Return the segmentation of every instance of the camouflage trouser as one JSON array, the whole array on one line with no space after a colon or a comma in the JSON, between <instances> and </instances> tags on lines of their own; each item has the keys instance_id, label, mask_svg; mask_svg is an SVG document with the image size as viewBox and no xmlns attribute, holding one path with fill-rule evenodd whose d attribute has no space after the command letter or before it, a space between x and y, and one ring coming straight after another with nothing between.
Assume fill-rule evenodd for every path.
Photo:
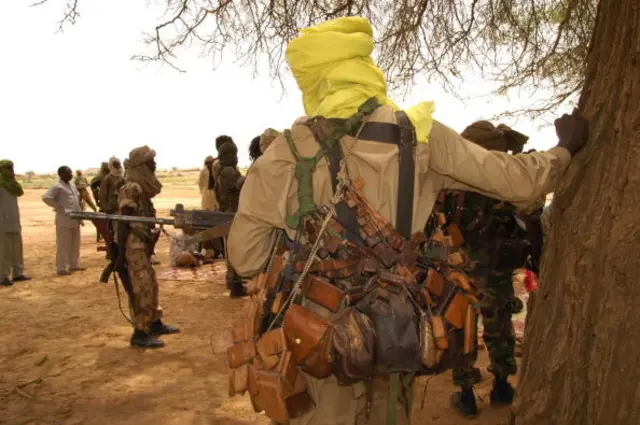
<instances>
[{"instance_id":1,"label":"camouflage trouser","mask_svg":"<svg viewBox=\"0 0 640 425\"><path fill-rule=\"evenodd\" d=\"M133 293L129 301L131 316L135 329L147 332L149 332L152 321L153 322L162 318L162 310L159 305L158 296L158 285L155 271L152 265L147 244L132 233L128 237L125 252L128 269Z\"/></svg>"},{"instance_id":2,"label":"camouflage trouser","mask_svg":"<svg viewBox=\"0 0 640 425\"><path fill-rule=\"evenodd\" d=\"M85 205L88 204L92 210L96 211L96 207L92 200L90 195L87 189L82 189L84 190L79 190L79 201L81 208L82 211L86 210L85 209Z\"/></svg>"},{"instance_id":3,"label":"camouflage trouser","mask_svg":"<svg viewBox=\"0 0 640 425\"><path fill-rule=\"evenodd\" d=\"M486 280L481 291L481 301L480 308L484 327L483 337L490 359L489 371L498 377L505 378L516 373L517 367L514 354L516 341L512 320L512 315L522 310L523 306L521 301L515 297L510 272L499 273L494 271ZM479 382L481 378L480 371L473 366L477 357L477 352L468 357L468 361L453 369L453 381L455 385L468 388Z\"/></svg>"}]
</instances>

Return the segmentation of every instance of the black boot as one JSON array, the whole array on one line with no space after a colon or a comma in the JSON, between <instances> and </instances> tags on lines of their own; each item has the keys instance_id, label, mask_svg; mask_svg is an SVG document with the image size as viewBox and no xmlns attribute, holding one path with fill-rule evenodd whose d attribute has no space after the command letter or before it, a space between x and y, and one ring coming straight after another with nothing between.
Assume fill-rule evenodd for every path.
<instances>
[{"instance_id":1,"label":"black boot","mask_svg":"<svg viewBox=\"0 0 640 425\"><path fill-rule=\"evenodd\" d=\"M162 341L143 331L135 329L130 341L131 346L142 348L149 348L151 349L164 347L165 343Z\"/></svg>"},{"instance_id":2,"label":"black boot","mask_svg":"<svg viewBox=\"0 0 640 425\"><path fill-rule=\"evenodd\" d=\"M490 395L492 405L511 405L513 401L515 391L506 378L496 377L493 388Z\"/></svg>"},{"instance_id":3,"label":"black boot","mask_svg":"<svg viewBox=\"0 0 640 425\"><path fill-rule=\"evenodd\" d=\"M243 297L247 295L246 291L242 282L241 281L239 282L235 282L230 285L230 297L233 298L239 298Z\"/></svg>"},{"instance_id":4,"label":"black boot","mask_svg":"<svg viewBox=\"0 0 640 425\"><path fill-rule=\"evenodd\" d=\"M13 282L22 282L31 280L32 278L23 274L20 275L13 278Z\"/></svg>"},{"instance_id":5,"label":"black boot","mask_svg":"<svg viewBox=\"0 0 640 425\"><path fill-rule=\"evenodd\" d=\"M0 285L3 286L12 286L13 284L14 283L7 278L6 278L1 281L0 280Z\"/></svg>"},{"instance_id":6,"label":"black boot","mask_svg":"<svg viewBox=\"0 0 640 425\"><path fill-rule=\"evenodd\" d=\"M451 403L454 408L465 417L474 417L477 415L478 411L475 399L475 396L472 388L462 388L461 391L453 393L451 397Z\"/></svg>"},{"instance_id":7,"label":"black boot","mask_svg":"<svg viewBox=\"0 0 640 425\"><path fill-rule=\"evenodd\" d=\"M162 320L157 320L151 324L151 335L162 335L175 334L180 332L180 329L166 324L161 321Z\"/></svg>"}]
</instances>

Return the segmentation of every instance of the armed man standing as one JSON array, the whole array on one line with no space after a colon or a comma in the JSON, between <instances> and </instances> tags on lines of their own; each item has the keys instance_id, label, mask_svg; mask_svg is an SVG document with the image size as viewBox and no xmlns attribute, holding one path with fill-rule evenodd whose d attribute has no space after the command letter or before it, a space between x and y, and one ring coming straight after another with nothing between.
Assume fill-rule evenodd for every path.
<instances>
[{"instance_id":1,"label":"armed man standing","mask_svg":"<svg viewBox=\"0 0 640 425\"><path fill-rule=\"evenodd\" d=\"M14 170L13 162L9 160L0 160L0 285L5 286L11 286L14 282L26 281L32 279L23 274L24 267L23 256L23 247L18 199L24 192L15 175ZM8 278L12 276L11 280Z\"/></svg>"},{"instance_id":2,"label":"armed man standing","mask_svg":"<svg viewBox=\"0 0 640 425\"><path fill-rule=\"evenodd\" d=\"M122 223L117 226L118 257L115 266L119 270L127 269L131 287L127 289L134 330L129 344L141 348L159 348L164 346L164 342L155 337L161 335L178 333L179 329L162 323L162 310L159 305L158 285L155 271L151 262L152 244L153 246L152 225L141 223ZM124 184L120 189L118 200L120 215L154 217L156 212L151 199L161 192L162 185L155 175L156 166L155 153L147 145L131 150L127 163L127 171Z\"/></svg>"},{"instance_id":3,"label":"armed man standing","mask_svg":"<svg viewBox=\"0 0 640 425\"><path fill-rule=\"evenodd\" d=\"M365 182L362 192L367 201L383 218L399 227L407 225L411 234L422 232L440 191L444 189L475 190L485 195L520 204L527 204L550 191L567 166L573 154L586 142L586 122L576 113L559 119L559 145L547 152L515 155L489 151L466 140L455 132L432 118L433 103L425 102L404 110L408 122L398 126L395 112L400 109L388 98L384 75L370 57L374 47L372 27L366 18L349 17L333 20L305 30L289 44L286 53L288 63L301 91L306 115L324 117L338 123L357 116L360 107L373 98L381 105L364 117L361 134L348 132L323 150L316 138L313 120L303 120L292 126L289 137L278 137L251 168L240 196L239 208L231 228L228 251L230 262L242 277L252 277L263 271L267 265L278 229L284 229L291 240L295 239L298 213L312 211L314 205L332 206L334 185L325 152L336 145L343 154L342 160L351 181L357 177ZM293 425L347 425L408 424L410 419L409 405L413 387L413 379L399 381L391 376L372 376L348 385L340 385L334 374L324 379L313 378L299 369L306 379L315 407L289 421ZM302 303L325 317L332 317L329 312L302 295ZM390 136L407 133L407 129L415 131L416 145L407 145L403 136L399 139ZM415 164L415 169L400 164Z\"/></svg>"},{"instance_id":4,"label":"armed man standing","mask_svg":"<svg viewBox=\"0 0 640 425\"><path fill-rule=\"evenodd\" d=\"M436 203L435 210L444 213L450 224L454 224L461 229L465 243L465 249L475 264L473 277L481 297L480 308L483 324L483 337L491 362L488 370L496 377L490 396L492 405L508 405L513 401L514 390L506 378L516 373L515 347L516 341L511 315L521 312L523 303L515 296L512 280L513 271L524 264L526 248L528 244L526 230L520 227L516 218L517 211L514 205L473 192L463 191L444 191L440 201ZM487 121L478 121L467 127L461 134L465 139L491 151L520 154L528 137L504 125L495 126ZM465 416L475 416L478 410L475 401L473 386L481 381L480 371L474 365L478 352L474 350L473 354L464 359L468 362L453 368L453 383L462 389L452 395L452 405Z\"/></svg>"}]
</instances>

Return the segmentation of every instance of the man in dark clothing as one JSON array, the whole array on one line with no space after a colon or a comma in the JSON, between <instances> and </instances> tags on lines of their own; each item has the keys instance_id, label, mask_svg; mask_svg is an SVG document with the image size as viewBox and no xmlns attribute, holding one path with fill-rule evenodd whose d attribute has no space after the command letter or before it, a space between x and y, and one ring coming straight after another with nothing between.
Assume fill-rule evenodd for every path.
<instances>
[{"instance_id":1,"label":"man in dark clothing","mask_svg":"<svg viewBox=\"0 0 640 425\"><path fill-rule=\"evenodd\" d=\"M219 156L220 170L216 180L216 194L219 204L219 210L223 212L237 212L240 190L244 182L244 178L239 171L237 167L238 160L237 153L237 147L233 142L223 144L219 150ZM228 269L226 279L227 287L230 291L231 297L240 297L245 295L242 279L237 274L227 260L227 267Z\"/></svg>"},{"instance_id":2,"label":"man in dark clothing","mask_svg":"<svg viewBox=\"0 0 640 425\"><path fill-rule=\"evenodd\" d=\"M528 246L526 230L519 225L516 219L517 209L511 204L473 192L457 191L445 191L433 209L445 214L449 220L460 228L464 237L466 250L476 265L474 278L481 296L480 308L484 327L483 338L491 360L489 371L495 375L494 387L491 393L491 402L495 405L511 404L515 392L506 378L516 373L517 368L514 353L516 341L512 321L512 315L520 312L523 307L522 302L515 296L512 281L513 271L524 264L526 250ZM503 125L496 127L488 121L478 121L465 129L461 135L466 139L490 150L505 152L520 153L528 137ZM452 405L465 416L474 416L478 412L472 387L481 380L480 372L474 365L477 355L477 351L467 362L453 369L453 382L462 389L452 395Z\"/></svg>"}]
</instances>

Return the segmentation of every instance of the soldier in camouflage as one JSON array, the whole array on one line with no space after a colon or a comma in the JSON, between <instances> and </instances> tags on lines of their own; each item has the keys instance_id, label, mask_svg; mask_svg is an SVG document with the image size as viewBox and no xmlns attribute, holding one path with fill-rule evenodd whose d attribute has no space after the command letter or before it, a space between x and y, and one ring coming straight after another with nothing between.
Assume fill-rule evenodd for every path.
<instances>
[{"instance_id":1,"label":"soldier in camouflage","mask_svg":"<svg viewBox=\"0 0 640 425\"><path fill-rule=\"evenodd\" d=\"M130 308L134 330L130 340L132 346L140 348L156 348L163 347L165 343L156 336L179 333L179 329L162 323L163 312L159 304L158 285L155 270L151 261L153 238L151 225L143 223L122 223L117 226L117 241L119 248L116 268L120 270L127 268L130 284L128 291ZM132 150L128 159L127 175L118 195L119 212L123 215L149 217L155 217L155 209L151 199L161 192L162 185L155 176L155 152L146 146Z\"/></svg>"},{"instance_id":2,"label":"soldier in camouflage","mask_svg":"<svg viewBox=\"0 0 640 425\"><path fill-rule=\"evenodd\" d=\"M104 179L109 173L109 166L108 162L102 162L97 174L92 178L90 182L90 186L93 196L100 211L104 211L104 210L100 203L99 189Z\"/></svg>"},{"instance_id":3,"label":"soldier in camouflage","mask_svg":"<svg viewBox=\"0 0 640 425\"><path fill-rule=\"evenodd\" d=\"M490 398L493 405L508 405L513 401L514 390L506 378L516 373L517 368L514 353L516 342L511 316L523 310L523 303L515 296L512 281L512 270L522 266L525 260L524 253L527 247L526 232L516 221L516 210L513 205L472 192L450 191L442 194L435 208L445 213L450 220L457 223L463 233L467 251L476 264L473 276L481 295L480 307L484 329L483 338L490 357L489 371L496 376ZM529 138L503 125L496 127L486 121L479 121L468 127L462 134L464 138L489 150L518 153ZM475 416L478 412L472 387L481 380L481 373L474 365L477 356L476 352L467 362L453 369L453 382L462 389L452 395L452 405L465 416Z\"/></svg>"},{"instance_id":4,"label":"soldier in camouflage","mask_svg":"<svg viewBox=\"0 0 640 425\"><path fill-rule=\"evenodd\" d=\"M219 204L219 210L223 212L237 212L240 192L240 190L244 182L244 178L239 171L237 167L238 159L236 146L233 142L223 144L219 149L220 170L216 180L216 194ZM242 278L241 279L227 260L227 270L226 283L232 297L241 297L245 295Z\"/></svg>"},{"instance_id":5,"label":"soldier in camouflage","mask_svg":"<svg viewBox=\"0 0 640 425\"><path fill-rule=\"evenodd\" d=\"M89 186L89 183L86 178L83 174L81 170L76 170L76 176L74 182L79 194L79 201L82 212L85 210L87 204L94 212L98 210L97 209L92 200L88 190Z\"/></svg>"},{"instance_id":6,"label":"soldier in camouflage","mask_svg":"<svg viewBox=\"0 0 640 425\"><path fill-rule=\"evenodd\" d=\"M113 214L117 212L118 208L118 193L120 188L124 183L123 171L120 160L118 158L112 157L109 161L109 172L105 177L100 187L100 205L105 212L109 214Z\"/></svg>"}]
</instances>

